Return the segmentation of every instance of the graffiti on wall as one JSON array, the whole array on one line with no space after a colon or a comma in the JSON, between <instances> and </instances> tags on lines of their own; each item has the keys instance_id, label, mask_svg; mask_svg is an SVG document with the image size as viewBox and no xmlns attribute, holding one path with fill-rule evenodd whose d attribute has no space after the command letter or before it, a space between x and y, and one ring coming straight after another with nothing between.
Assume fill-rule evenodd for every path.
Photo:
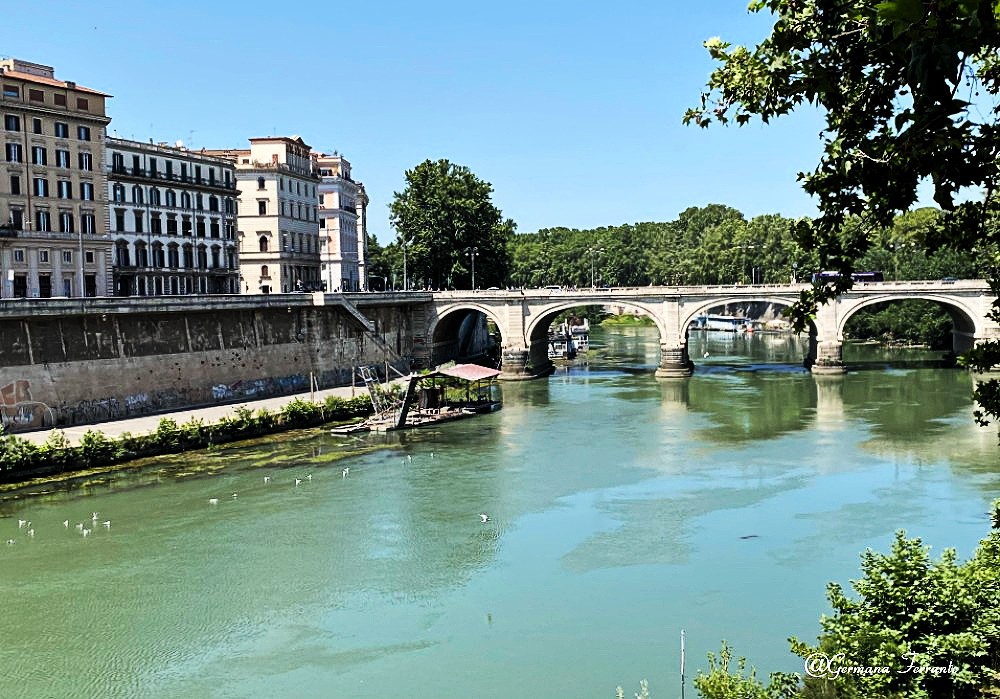
<instances>
[{"instance_id":1,"label":"graffiti on wall","mask_svg":"<svg viewBox=\"0 0 1000 699\"><path fill-rule=\"evenodd\" d=\"M28 430L54 425L54 415L52 409L44 403L32 399L29 380L17 380L0 387L0 425L3 431L15 432L21 430Z\"/></svg>"},{"instance_id":2,"label":"graffiti on wall","mask_svg":"<svg viewBox=\"0 0 1000 699\"><path fill-rule=\"evenodd\" d=\"M120 398L112 397L82 400L75 404L60 406L58 410L63 422L71 424L98 422L134 417L167 410L187 404L186 390L167 389L139 392L126 395Z\"/></svg>"},{"instance_id":3,"label":"graffiti on wall","mask_svg":"<svg viewBox=\"0 0 1000 699\"><path fill-rule=\"evenodd\" d=\"M291 392L308 390L309 378L301 373L289 376L274 378L262 378L237 381L231 384L218 384L212 387L212 394L213 400L221 402L246 398L258 398L267 396L287 394Z\"/></svg>"}]
</instances>

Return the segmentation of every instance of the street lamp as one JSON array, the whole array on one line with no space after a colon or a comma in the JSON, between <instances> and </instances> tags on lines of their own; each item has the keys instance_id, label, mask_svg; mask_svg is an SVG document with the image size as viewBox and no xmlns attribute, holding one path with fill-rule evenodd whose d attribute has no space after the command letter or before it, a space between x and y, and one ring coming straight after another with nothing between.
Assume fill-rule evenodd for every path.
<instances>
[{"instance_id":1,"label":"street lamp","mask_svg":"<svg viewBox=\"0 0 1000 699\"><path fill-rule=\"evenodd\" d=\"M745 261L746 255L745 251L748 249L752 250L756 248L756 245L741 245L736 247L741 250L741 266L740 283L745 283ZM752 284L755 283L755 269L752 268Z\"/></svg>"},{"instance_id":2,"label":"street lamp","mask_svg":"<svg viewBox=\"0 0 1000 699\"><path fill-rule=\"evenodd\" d=\"M466 249L466 253L470 256L471 260L471 283L472 289L474 292L476 288L475 279L475 259L478 253L478 247L470 247Z\"/></svg>"},{"instance_id":3,"label":"street lamp","mask_svg":"<svg viewBox=\"0 0 1000 699\"><path fill-rule=\"evenodd\" d=\"M596 288L595 283L595 259L598 255L603 254L604 250L603 248L598 248L592 247L587 250L590 254L591 260L591 287L592 289Z\"/></svg>"},{"instance_id":4,"label":"street lamp","mask_svg":"<svg viewBox=\"0 0 1000 699\"><path fill-rule=\"evenodd\" d=\"M405 292L408 288L407 261L407 251L408 241L405 239L401 239L401 244L403 251L404 260L403 281L403 289Z\"/></svg>"}]
</instances>

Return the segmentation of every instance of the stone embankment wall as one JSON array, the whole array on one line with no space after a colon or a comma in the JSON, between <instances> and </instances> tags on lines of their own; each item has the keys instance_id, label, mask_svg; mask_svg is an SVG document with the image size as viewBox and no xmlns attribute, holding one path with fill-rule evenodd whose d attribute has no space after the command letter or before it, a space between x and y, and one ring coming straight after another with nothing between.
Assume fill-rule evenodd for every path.
<instances>
[{"instance_id":1,"label":"stone embankment wall","mask_svg":"<svg viewBox=\"0 0 1000 699\"><path fill-rule=\"evenodd\" d=\"M236 401L310 390L311 380L320 388L351 384L355 366L377 366L384 375L387 363L406 373L411 360L413 315L419 304L378 304L363 308L364 317L372 323L368 328L344 304L314 305L310 297L300 295L283 304L273 296L265 307L242 300L168 305L147 299L85 304L36 312L24 305L18 318L8 305L0 313L0 418L7 431L14 432L53 426L91 423L193 406Z\"/></svg>"}]
</instances>

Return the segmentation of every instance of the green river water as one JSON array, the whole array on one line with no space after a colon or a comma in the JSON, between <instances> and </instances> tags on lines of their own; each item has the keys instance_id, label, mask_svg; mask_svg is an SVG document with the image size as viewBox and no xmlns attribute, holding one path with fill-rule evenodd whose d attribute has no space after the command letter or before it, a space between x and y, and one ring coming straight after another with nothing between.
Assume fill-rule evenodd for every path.
<instances>
[{"instance_id":1,"label":"green river water","mask_svg":"<svg viewBox=\"0 0 1000 699\"><path fill-rule=\"evenodd\" d=\"M860 551L886 550L898 528L920 536L938 552L953 545L964 559L989 529L989 502L1000 495L1000 454L995 427L977 428L971 417L972 378L965 372L904 363L928 354L851 347L846 360L860 367L841 379L816 379L801 369L802 346L786 336L692 335L691 353L700 367L691 380L667 383L653 378L659 345L652 329L594 330L590 356L545 380L503 385L504 409L491 415L403 434L336 437L321 431L276 436L263 443L192 454L97 484L0 501L0 661L0 698L116 698L611 697L619 684L630 694L647 677L654 699L679 697L679 633L686 629L688 697L696 696L689 680L724 637L762 671L802 671L801 661L788 652L787 636L814 639L826 607L825 584L858 577Z\"/></svg>"}]
</instances>

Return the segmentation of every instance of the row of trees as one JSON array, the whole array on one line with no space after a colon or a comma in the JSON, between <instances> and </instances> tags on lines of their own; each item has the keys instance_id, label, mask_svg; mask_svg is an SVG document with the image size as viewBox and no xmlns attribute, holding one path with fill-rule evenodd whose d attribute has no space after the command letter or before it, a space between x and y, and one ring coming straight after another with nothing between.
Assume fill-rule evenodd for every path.
<instances>
[{"instance_id":1,"label":"row of trees","mask_svg":"<svg viewBox=\"0 0 1000 699\"><path fill-rule=\"evenodd\" d=\"M383 248L373 238L370 242L369 283L374 288L472 288L474 274L476 287L538 287L553 284L568 286L630 286L690 284L781 283L809 280L812 272L823 268L818 252L805 248L796 237L798 221L775 214L747 219L742 212L720 203L686 209L674 221L640 223L586 230L555 228L514 235L515 224L490 202L491 187L465 168L443 161L426 161L407 173L407 188L396 195L390 209L399 239ZM931 207L900 214L890 226L879 230L873 244L857 262L858 268L883 271L889 279L971 277L983 273L972 254L947 247L932 247L932 240L943 213ZM845 226L861 226L860 219L851 219Z\"/></svg>"}]
</instances>

